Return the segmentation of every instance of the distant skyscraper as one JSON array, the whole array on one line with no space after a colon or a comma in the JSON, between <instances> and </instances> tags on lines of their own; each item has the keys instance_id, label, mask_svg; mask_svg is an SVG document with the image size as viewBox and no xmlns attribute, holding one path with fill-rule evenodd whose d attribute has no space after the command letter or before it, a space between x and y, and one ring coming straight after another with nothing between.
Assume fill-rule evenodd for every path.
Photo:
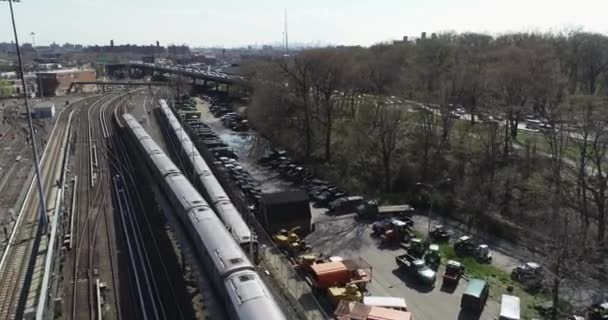
<instances>
[{"instance_id":1,"label":"distant skyscraper","mask_svg":"<svg viewBox=\"0 0 608 320\"><path fill-rule=\"evenodd\" d=\"M111 40L110 42L110 46L113 47L114 47L114 40Z\"/></svg>"}]
</instances>

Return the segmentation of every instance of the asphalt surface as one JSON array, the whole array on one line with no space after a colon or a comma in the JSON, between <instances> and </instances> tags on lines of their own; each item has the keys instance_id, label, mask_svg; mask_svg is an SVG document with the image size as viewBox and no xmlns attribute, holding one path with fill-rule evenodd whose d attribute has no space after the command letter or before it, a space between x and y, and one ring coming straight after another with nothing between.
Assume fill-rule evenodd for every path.
<instances>
[{"instance_id":1,"label":"asphalt surface","mask_svg":"<svg viewBox=\"0 0 608 320\"><path fill-rule=\"evenodd\" d=\"M416 280L398 270L394 257L406 253L405 249L380 246L380 239L372 235L371 225L357 221L350 215L331 217L322 214L316 216L315 231L306 237L307 242L311 245L314 251L330 255L336 255L345 258L363 257L373 268L372 275L372 282L368 287L370 295L401 297L405 298L409 309L416 319L482 319L486 320L498 318L499 304L489 300L480 318L465 314L460 314L460 300L467 281L462 279L453 292L441 289L441 276L443 268L439 269L438 276L434 288L419 284Z\"/></svg>"}]
</instances>

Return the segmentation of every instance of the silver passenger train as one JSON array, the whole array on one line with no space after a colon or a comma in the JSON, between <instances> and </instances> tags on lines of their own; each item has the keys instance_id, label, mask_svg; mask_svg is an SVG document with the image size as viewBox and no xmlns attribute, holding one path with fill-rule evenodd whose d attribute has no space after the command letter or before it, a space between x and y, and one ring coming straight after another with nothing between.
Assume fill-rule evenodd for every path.
<instances>
[{"instance_id":1,"label":"silver passenger train","mask_svg":"<svg viewBox=\"0 0 608 320\"><path fill-rule=\"evenodd\" d=\"M152 139L134 117L127 113L123 117L126 123L125 127L129 136L162 186L163 190L196 246L198 257L207 269L207 274L221 296L231 319L258 319L281 320L286 318L271 293L255 270L255 267L207 203L177 167Z\"/></svg>"},{"instance_id":2,"label":"silver passenger train","mask_svg":"<svg viewBox=\"0 0 608 320\"><path fill-rule=\"evenodd\" d=\"M253 233L215 176L206 162L202 157L183 128L180 123L164 100L160 100L160 106L161 114L163 119L170 129L172 138L177 146L182 157L188 163L189 169L196 173L197 180L196 184L199 190L205 197L236 240L246 252L252 250L257 257L257 243Z\"/></svg>"}]
</instances>

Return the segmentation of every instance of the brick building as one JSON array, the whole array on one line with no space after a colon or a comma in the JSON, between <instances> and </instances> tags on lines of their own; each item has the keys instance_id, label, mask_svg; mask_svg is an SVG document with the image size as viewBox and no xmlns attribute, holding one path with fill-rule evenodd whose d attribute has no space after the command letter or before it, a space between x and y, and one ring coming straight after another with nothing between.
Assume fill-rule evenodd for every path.
<instances>
[{"instance_id":1,"label":"brick building","mask_svg":"<svg viewBox=\"0 0 608 320\"><path fill-rule=\"evenodd\" d=\"M96 81L96 71L91 69L65 69L63 70L57 70L37 73L37 82L39 91L46 97L51 96L65 95L73 82L82 81ZM97 89L95 85L87 85L83 87L83 91L89 91Z\"/></svg>"}]
</instances>

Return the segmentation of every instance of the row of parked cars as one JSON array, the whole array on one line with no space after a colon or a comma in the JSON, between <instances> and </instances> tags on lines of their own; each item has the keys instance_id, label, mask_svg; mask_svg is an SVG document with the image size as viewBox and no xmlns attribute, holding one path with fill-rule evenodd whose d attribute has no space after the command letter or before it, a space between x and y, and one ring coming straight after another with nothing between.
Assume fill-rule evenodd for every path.
<instances>
[{"instance_id":1,"label":"row of parked cars","mask_svg":"<svg viewBox=\"0 0 608 320\"><path fill-rule=\"evenodd\" d=\"M238 114L234 112L230 112L221 116L220 119L224 127L232 130L238 132L243 132L249 130L248 120L244 118Z\"/></svg>"},{"instance_id":2,"label":"row of parked cars","mask_svg":"<svg viewBox=\"0 0 608 320\"><path fill-rule=\"evenodd\" d=\"M212 114L217 118L220 118L223 126L237 132L243 132L249 130L248 120L243 117L234 111L232 105L228 103L224 102L220 102L217 100L212 99L208 100L211 102L209 109Z\"/></svg>"},{"instance_id":3,"label":"row of parked cars","mask_svg":"<svg viewBox=\"0 0 608 320\"><path fill-rule=\"evenodd\" d=\"M271 152L259 159L259 164L270 168L278 172L282 178L295 184L306 190L310 199L314 202L316 206L330 208L333 201L334 206L338 206L346 200L349 196L348 192L329 182L315 177L308 169L291 160L286 151L282 150L276 150Z\"/></svg>"},{"instance_id":4,"label":"row of parked cars","mask_svg":"<svg viewBox=\"0 0 608 320\"><path fill-rule=\"evenodd\" d=\"M260 184L248 171L244 169L236 159L225 157L219 157L216 164L221 166L229 175L247 198L248 202L258 208L259 206L262 195Z\"/></svg>"},{"instance_id":5,"label":"row of parked cars","mask_svg":"<svg viewBox=\"0 0 608 320\"><path fill-rule=\"evenodd\" d=\"M216 132L208 125L204 123L197 119L193 119L185 121L190 127L195 135L202 140L207 147L209 151L213 153L217 157L226 157L236 159L238 159L236 152L226 144L225 144Z\"/></svg>"}]
</instances>

